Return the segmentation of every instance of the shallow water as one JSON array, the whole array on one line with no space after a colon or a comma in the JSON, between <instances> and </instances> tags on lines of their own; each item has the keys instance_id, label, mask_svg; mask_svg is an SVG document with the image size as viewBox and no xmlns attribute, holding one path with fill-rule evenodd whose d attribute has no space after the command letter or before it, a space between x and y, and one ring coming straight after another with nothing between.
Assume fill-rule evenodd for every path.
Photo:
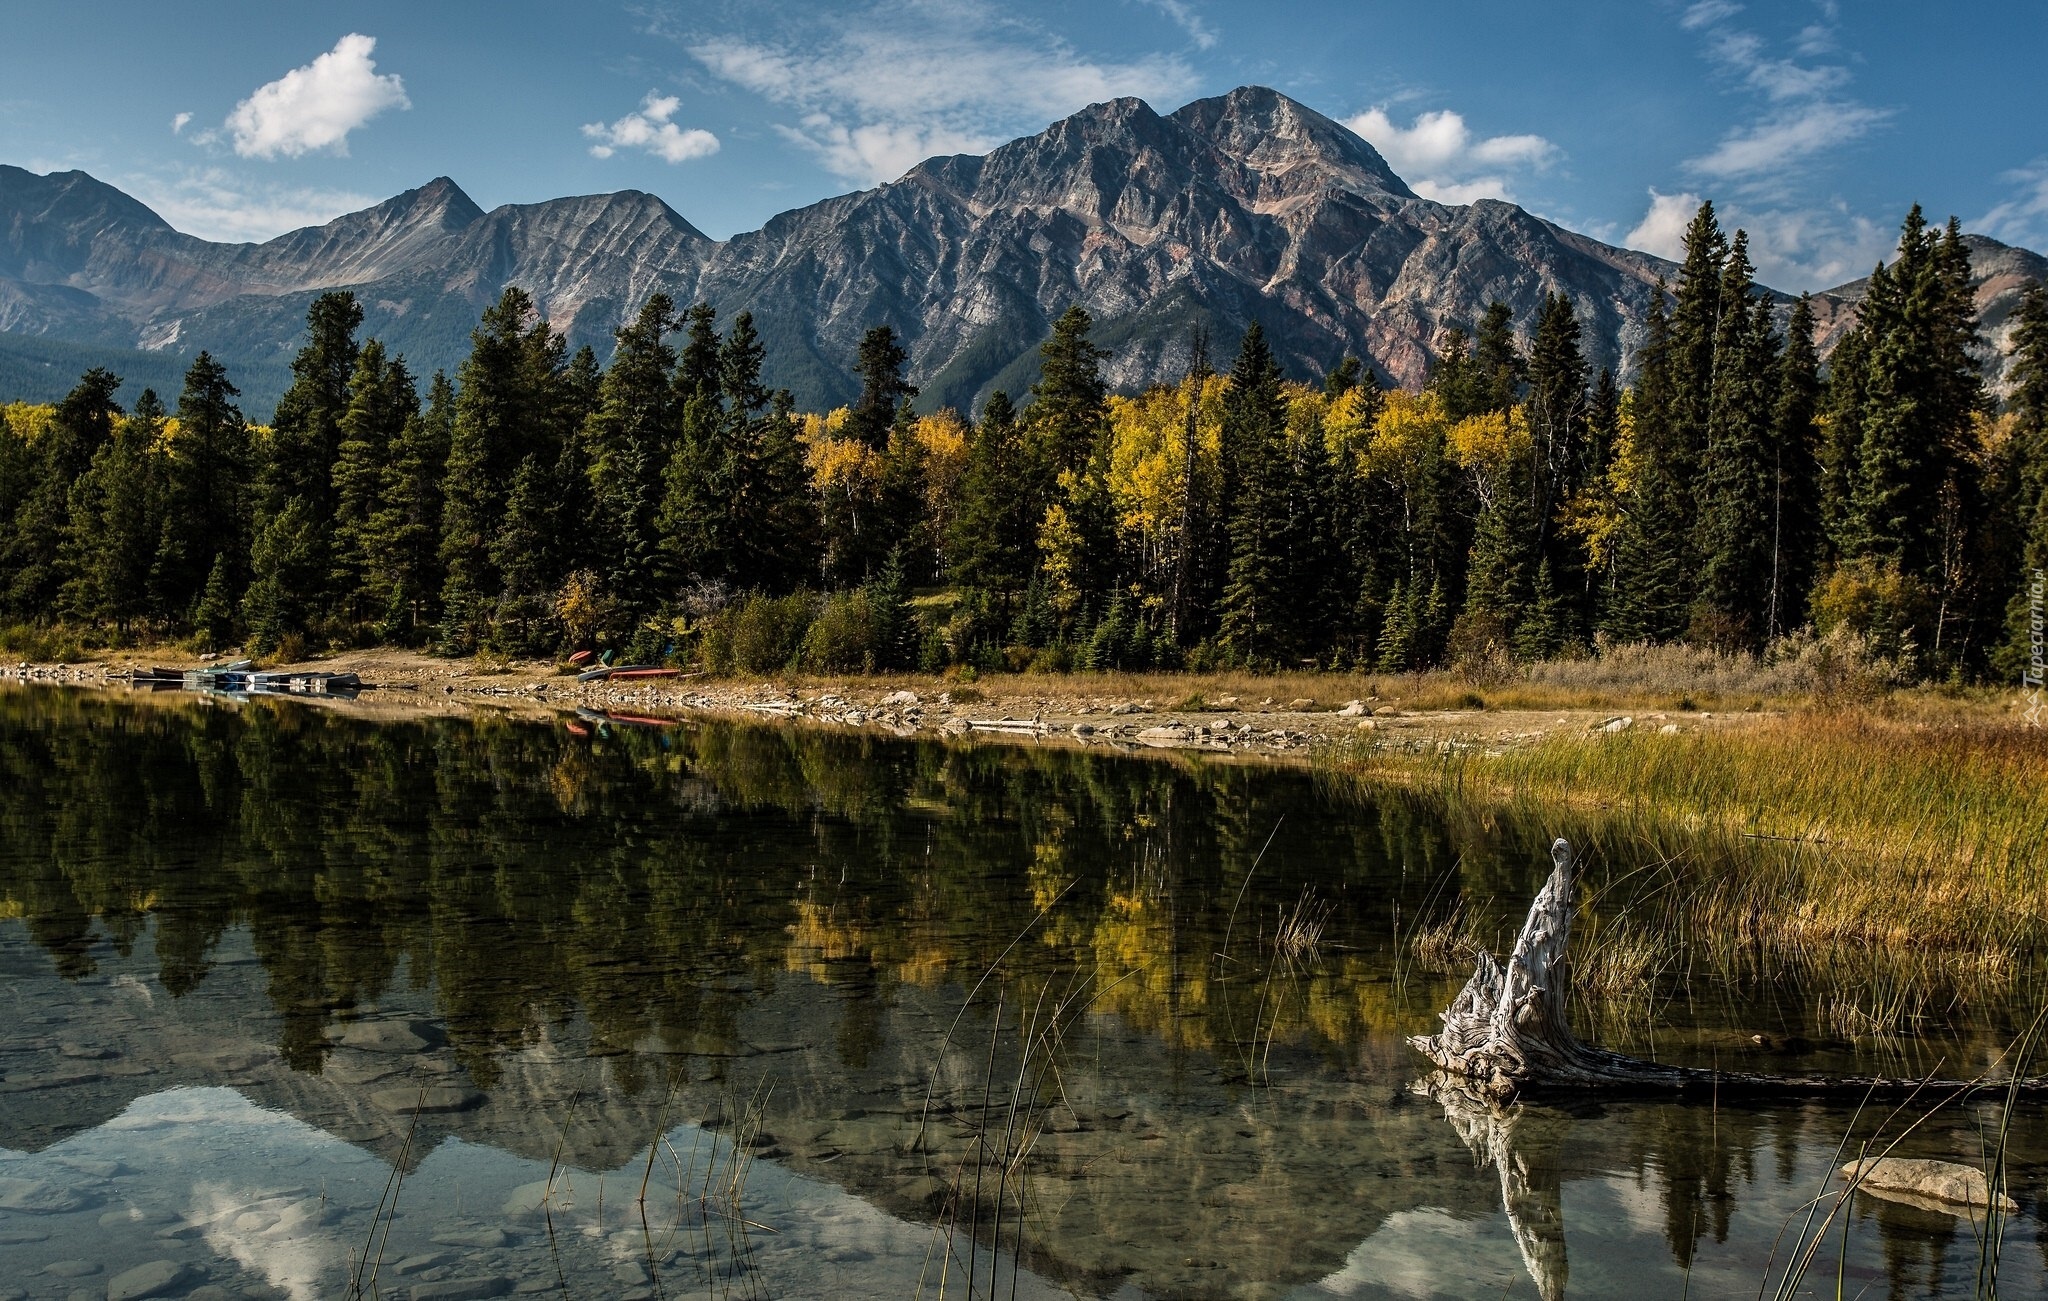
<instances>
[{"instance_id":1,"label":"shallow water","mask_svg":"<svg viewBox=\"0 0 2048 1301\"><path fill-rule=\"evenodd\" d=\"M1153 1297L1711 1297L1768 1293L1830 1171L1888 1118L1879 1108L1603 1100L1495 1115L1431 1098L1404 1035L1429 1028L1459 977L1418 968L1405 936L1457 896L1509 928L1547 869L1545 828L1451 817L1410 799L1363 800L1297 771L1049 748L964 747L728 723L586 729L508 719L377 722L342 707L0 688L0 1296L290 1295L832 1296L999 1295ZM1815 991L1769 977L1735 986L1697 975L1647 1017L1608 1026L1618 1048L1763 1070L1977 1071L2012 1037L2015 1012L1988 1008L1911 1040L1831 1043L1814 1024ZM1906 1297L1974 1295L1981 1249L1968 1219L1859 1195L1835 1222L1801 1293ZM2005 1230L1998 1282L2007 1296L2044 1290L2039 1191L2048 1131L2032 1108L2016 1118L2010 1181L2024 1209ZM1912 1131L1897 1153L1976 1161L1997 1105L1950 1107ZM1275 939L1303 902L1324 920L1319 947L1289 957Z\"/></svg>"}]
</instances>

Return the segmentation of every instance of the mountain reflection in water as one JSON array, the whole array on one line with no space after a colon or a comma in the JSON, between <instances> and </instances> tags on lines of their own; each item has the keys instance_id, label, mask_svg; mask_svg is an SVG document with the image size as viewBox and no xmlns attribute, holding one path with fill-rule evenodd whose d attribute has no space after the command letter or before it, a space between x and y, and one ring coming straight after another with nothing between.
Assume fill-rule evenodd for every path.
<instances>
[{"instance_id":1,"label":"mountain reflection in water","mask_svg":"<svg viewBox=\"0 0 2048 1301\"><path fill-rule=\"evenodd\" d=\"M1404 940L1416 917L1456 896L1506 929L1547 869L1545 828L1336 791L1306 772L1041 748L942 745L785 727L710 723L582 736L530 719L377 721L288 702L212 702L0 688L0 966L19 1017L1 1045L0 1272L64 1296L45 1266L87 1254L118 1210L192 1223L192 1182L318 1186L305 1174L201 1166L209 1124L188 1118L144 1160L132 1119L201 1092L221 1115L286 1117L332 1186L404 1170L396 1243L451 1256L401 1280L475 1267L526 1280L539 1259L567 1293L804 1293L825 1278L745 1263L778 1234L836 1259L834 1293L909 1296L948 1251L933 1227L957 1218L949 1294L960 1295L970 1249L983 1293L996 1244L1002 1285L1121 1296L1601 1297L1755 1292L1787 1216L1823 1189L1854 1106L1722 1107L1598 1099L1497 1114L1415 1090L1426 1065L1401 1039L1428 1026L1464 974L1418 970ZM670 1252L546 1255L541 1230L510 1196L554 1168L590 1181L679 1166L644 1165L655 1135L755 1153L745 1208L737 1271L659 1276ZM1978 1250L1968 1222L1858 1199L1846 1274L1875 1296L1971 1295ZM1617 1045L1695 1061L1727 1060L1757 1030L1813 1034L1810 998L1780 985L1665 1005L1656 1041ZM1024 1107L1032 1126L999 1227L960 1190L984 1174L1041 1010L1064 999L1077 1009ZM2011 1178L2027 1212L2008 1231L2002 1280L2015 1295L2041 1283L2033 1184L2048 1133L2020 1116ZM334 1219L307 1225L314 1293L343 1286L376 1190L334 1194ZM131 1237L201 1279L292 1291L204 1229L184 1237ZM1982 1111L1953 1110L1920 1128L1902 1153L1974 1160ZM2002 1043L2008 1023L1992 1017L1901 1052L1974 1063ZM1330 911L1319 952L1282 961L1275 930L1305 894ZM29 1184L69 1209L4 1209ZM1854 1061L1865 1048L1823 1043L1815 1060Z\"/></svg>"}]
</instances>

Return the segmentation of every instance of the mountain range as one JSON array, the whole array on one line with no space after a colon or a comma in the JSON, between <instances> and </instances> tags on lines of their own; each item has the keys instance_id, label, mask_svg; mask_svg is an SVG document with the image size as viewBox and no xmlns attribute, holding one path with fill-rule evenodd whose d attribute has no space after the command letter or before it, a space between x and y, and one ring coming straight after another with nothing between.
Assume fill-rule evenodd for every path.
<instances>
[{"instance_id":1,"label":"mountain range","mask_svg":"<svg viewBox=\"0 0 2048 1301\"><path fill-rule=\"evenodd\" d=\"M1183 373L1192 324L1205 323L1222 354L1257 320L1289 368L1305 378L1356 352L1394 383L1420 383L1449 327L1471 327L1492 300L1508 303L1525 330L1546 293L1563 292L1577 307L1592 363L1627 371L1656 281L1676 275L1672 263L1577 234L1502 200L1450 206L1417 196L1368 143L1339 123L1267 88L1247 87L1161 115L1137 98L1100 103L986 154L929 158L893 182L779 214L758 230L714 241L655 196L637 190L483 209L446 176L366 209L259 244L219 244L178 232L141 202L79 170L42 175L0 165L0 364L0 386L40 366L64 386L69 362L100 349L117 369L169 372L206 347L241 377L254 412L276 396L312 297L331 288L352 288L365 306L365 326L424 372L458 362L482 308L513 283L528 289L555 327L608 356L612 334L654 291L752 314L768 348L768 379L813 409L849 400L856 342L871 324L890 324L906 342L924 406L972 407L996 387L1020 393L1036 374L1036 348L1064 308L1078 301L1094 315L1110 382L1128 390ZM2024 283L2048 276L2048 258L1971 235L1991 356ZM1861 280L1816 296L1824 347L1851 325Z\"/></svg>"}]
</instances>

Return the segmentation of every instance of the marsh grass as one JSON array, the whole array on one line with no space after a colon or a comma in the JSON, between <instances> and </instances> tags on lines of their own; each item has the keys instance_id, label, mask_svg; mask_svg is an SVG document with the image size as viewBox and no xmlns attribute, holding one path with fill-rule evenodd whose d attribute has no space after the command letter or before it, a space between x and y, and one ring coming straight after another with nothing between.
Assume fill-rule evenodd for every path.
<instances>
[{"instance_id":1,"label":"marsh grass","mask_svg":"<svg viewBox=\"0 0 2048 1301\"><path fill-rule=\"evenodd\" d=\"M2038 873L2048 838L2048 738L2020 726L1986 722L1933 724L1863 712L1832 714L1806 712L1737 728L1666 735L1642 731L1554 736L1490 756L1469 749L1418 755L1366 740L1326 762L1331 773L1369 786L1390 780L1468 812L1511 814L1590 845L1614 861L1653 863L1661 905L1638 910L1653 934L1674 932L1729 946L1760 946L1779 955L1872 945L1923 961L1933 955L1971 983L1993 978L2048 939L2048 897Z\"/></svg>"}]
</instances>

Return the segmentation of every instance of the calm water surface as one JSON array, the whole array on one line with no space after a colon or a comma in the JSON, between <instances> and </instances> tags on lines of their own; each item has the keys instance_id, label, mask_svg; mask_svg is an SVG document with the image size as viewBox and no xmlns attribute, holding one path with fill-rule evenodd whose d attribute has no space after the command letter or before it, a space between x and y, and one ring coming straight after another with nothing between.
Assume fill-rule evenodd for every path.
<instances>
[{"instance_id":1,"label":"calm water surface","mask_svg":"<svg viewBox=\"0 0 2048 1301\"><path fill-rule=\"evenodd\" d=\"M955 746L771 727L580 725L493 718L387 721L342 708L20 688L0 700L0 1298L106 1296L930 1296L1614 1298L1757 1296L1841 1155L1884 1117L1846 1105L1739 1106L1612 1099L1491 1114L1431 1096L1403 1036L1429 1027L1461 977L1417 967L1406 936L1455 900L1510 924L1546 870L1546 828L1448 818L1415 801L1365 802L1300 772L1057 749ZM2012 1014L1988 1008L1913 1040L1831 1043L1813 1024L1815 992L1775 978L1735 986L1697 976L1655 1011L1607 1028L1616 1045L1674 1060L1755 1068L1976 1071L2012 1036ZM1862 1196L1837 1221L1803 1294L1909 1297L1973 1296L1981 1249L1967 1218ZM2024 1207L2004 1236L1999 1289L2012 1297L2044 1291L2039 1192L2048 1127L2032 1109L2016 1119L2012 1181ZM1914 1131L1899 1153L1977 1161L1991 1106L1949 1108ZM1275 941L1284 917L1323 917L1320 946L1289 954Z\"/></svg>"}]
</instances>

